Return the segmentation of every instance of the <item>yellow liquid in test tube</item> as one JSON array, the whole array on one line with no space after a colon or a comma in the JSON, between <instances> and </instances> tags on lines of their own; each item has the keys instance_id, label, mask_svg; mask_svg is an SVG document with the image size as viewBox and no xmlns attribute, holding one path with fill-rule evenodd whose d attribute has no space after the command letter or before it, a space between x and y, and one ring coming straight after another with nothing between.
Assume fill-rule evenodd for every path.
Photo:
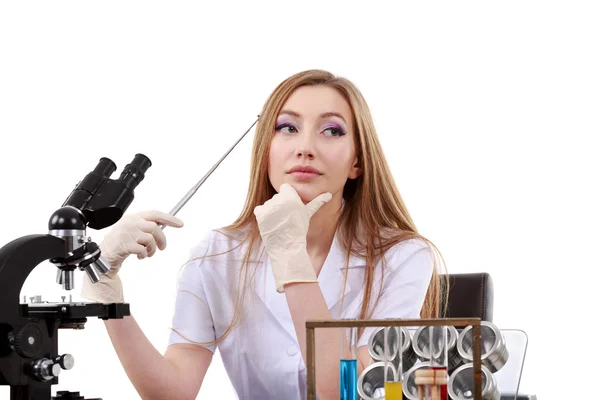
<instances>
[{"instance_id":1,"label":"yellow liquid in test tube","mask_svg":"<svg viewBox=\"0 0 600 400\"><path fill-rule=\"evenodd\" d=\"M401 400L403 399L402 390L402 382L393 382L389 381L391 382L385 382L384 388L385 390L385 400Z\"/></svg>"}]
</instances>

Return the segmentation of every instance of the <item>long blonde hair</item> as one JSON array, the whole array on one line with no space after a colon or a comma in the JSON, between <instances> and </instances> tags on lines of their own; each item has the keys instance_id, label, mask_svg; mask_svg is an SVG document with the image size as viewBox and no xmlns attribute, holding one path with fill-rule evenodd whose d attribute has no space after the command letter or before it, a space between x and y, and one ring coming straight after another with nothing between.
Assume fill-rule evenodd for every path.
<instances>
[{"instance_id":1,"label":"long blonde hair","mask_svg":"<svg viewBox=\"0 0 600 400\"><path fill-rule=\"evenodd\" d=\"M308 70L293 75L279 84L269 96L263 108L257 125L253 144L249 185L245 204L239 216L232 224L219 230L226 234L244 232L243 239L238 247L247 243L239 278L239 291L236 298L232 322L222 336L209 344L215 344L225 339L236 325L240 323L243 302L255 275L256 268L251 268L252 253L260 244L261 238L253 210L277 194L268 177L268 154L278 114L290 95L300 87L310 85L323 85L337 90L349 104L354 117L355 139L358 164L362 171L359 178L347 181L343 193L345 203L338 225L348 261L351 254L366 258L364 291L360 319L369 319L374 309L369 309L374 288L375 267L386 251L399 242L415 238L424 240L434 251L434 270L420 315L424 318L442 317L447 301L446 281L442 283L437 267L439 251L431 242L419 234L398 191L382 150L368 105L358 88L347 79L322 70ZM376 301L382 295L382 279L380 285ZM346 264L346 277L348 269Z\"/></svg>"}]
</instances>

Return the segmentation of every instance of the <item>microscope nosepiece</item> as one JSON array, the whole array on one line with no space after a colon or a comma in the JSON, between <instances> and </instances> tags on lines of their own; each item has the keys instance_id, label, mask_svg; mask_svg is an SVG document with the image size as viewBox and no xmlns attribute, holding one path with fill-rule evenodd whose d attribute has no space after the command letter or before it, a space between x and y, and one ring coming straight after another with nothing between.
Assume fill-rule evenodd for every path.
<instances>
[{"instance_id":1,"label":"microscope nosepiece","mask_svg":"<svg viewBox=\"0 0 600 400\"><path fill-rule=\"evenodd\" d=\"M104 261L102 257L100 257L91 264L102 274L107 274L110 270L110 265Z\"/></svg>"},{"instance_id":2,"label":"microscope nosepiece","mask_svg":"<svg viewBox=\"0 0 600 400\"><path fill-rule=\"evenodd\" d=\"M85 271L87 275L92 283L97 283L100 279L100 277L98 273L91 264L90 264L85 267Z\"/></svg>"},{"instance_id":3,"label":"microscope nosepiece","mask_svg":"<svg viewBox=\"0 0 600 400\"><path fill-rule=\"evenodd\" d=\"M57 269L56 283L62 286L64 281L64 274L63 270L59 269Z\"/></svg>"},{"instance_id":4,"label":"microscope nosepiece","mask_svg":"<svg viewBox=\"0 0 600 400\"><path fill-rule=\"evenodd\" d=\"M62 285L64 290L72 290L74 287L74 270L64 270L60 272L62 272L63 278Z\"/></svg>"}]
</instances>

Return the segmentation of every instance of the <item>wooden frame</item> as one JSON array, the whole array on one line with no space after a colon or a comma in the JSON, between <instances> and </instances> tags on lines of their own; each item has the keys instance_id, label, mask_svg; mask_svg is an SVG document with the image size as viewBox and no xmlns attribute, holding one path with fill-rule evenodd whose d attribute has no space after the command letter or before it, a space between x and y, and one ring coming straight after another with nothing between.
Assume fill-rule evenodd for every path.
<instances>
[{"instance_id":1,"label":"wooden frame","mask_svg":"<svg viewBox=\"0 0 600 400\"><path fill-rule=\"evenodd\" d=\"M356 328L379 327L406 327L429 326L446 326L463 327L472 326L473 349L474 398L474 400L481 400L482 390L481 357L481 320L478 318L440 318L438 319L391 319L369 320L350 320L346 319L338 320L310 320L306 322L307 368L307 400L317 400L316 395L316 384L315 345L315 329L320 328Z\"/></svg>"}]
</instances>

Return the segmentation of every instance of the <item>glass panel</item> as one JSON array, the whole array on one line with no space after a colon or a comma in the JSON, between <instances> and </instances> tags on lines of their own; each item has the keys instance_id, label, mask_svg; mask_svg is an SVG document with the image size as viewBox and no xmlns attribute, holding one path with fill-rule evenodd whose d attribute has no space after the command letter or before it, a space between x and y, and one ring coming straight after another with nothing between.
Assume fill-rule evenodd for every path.
<instances>
[{"instance_id":1,"label":"glass panel","mask_svg":"<svg viewBox=\"0 0 600 400\"><path fill-rule=\"evenodd\" d=\"M497 372L493 374L497 382L502 396L502 400L516 400L519 393L519 389L526 353L528 342L528 336L523 330L511 329L500 329L506 340L506 344L508 351L508 358L504 367Z\"/></svg>"}]
</instances>

